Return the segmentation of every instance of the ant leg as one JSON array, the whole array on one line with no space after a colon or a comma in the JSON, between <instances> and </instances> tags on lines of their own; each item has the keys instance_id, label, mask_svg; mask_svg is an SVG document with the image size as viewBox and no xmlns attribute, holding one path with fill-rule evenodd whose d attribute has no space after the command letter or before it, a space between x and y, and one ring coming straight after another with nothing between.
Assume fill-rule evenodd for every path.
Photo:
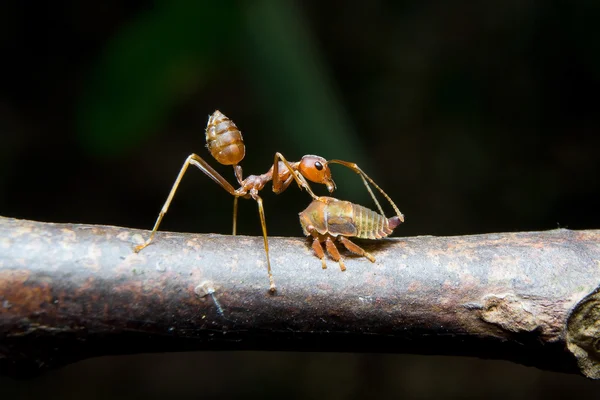
<instances>
[{"instance_id":1,"label":"ant leg","mask_svg":"<svg viewBox=\"0 0 600 400\"><path fill-rule=\"evenodd\" d=\"M281 182L281 181L278 177L277 180L277 186L279 186L276 191L276 183L274 178L273 187L273 192L277 194L279 194L286 190L294 179L294 175L293 177L291 173L290 176L287 177L285 181ZM302 187L299 188L302 189Z\"/></svg>"},{"instance_id":2,"label":"ant leg","mask_svg":"<svg viewBox=\"0 0 600 400\"><path fill-rule=\"evenodd\" d=\"M200 157L195 154L191 154L185 162L195 166L205 173L205 174L229 193L235 196L236 192L232 185L215 170L205 161Z\"/></svg>"},{"instance_id":3,"label":"ant leg","mask_svg":"<svg viewBox=\"0 0 600 400\"><path fill-rule=\"evenodd\" d=\"M288 169L290 176L286 180L282 182L279 172L279 160L284 158L277 152L274 157L274 160L272 170L272 176L273 184L272 182L273 190L276 194L282 193L288 187L291 182L288 182L289 178L294 178L294 169L289 166L289 163L285 164ZM295 176L295 179L299 187L302 188L301 182Z\"/></svg>"},{"instance_id":4,"label":"ant leg","mask_svg":"<svg viewBox=\"0 0 600 400\"><path fill-rule=\"evenodd\" d=\"M305 178L301 174L297 173L296 169L287 161L281 153L277 152L274 157L273 172L273 191L278 194L282 192L286 189L289 184L287 181L282 183L279 176L279 161L283 162L290 172L293 179L295 179L299 187L305 189L314 200L319 198L314 194Z\"/></svg>"},{"instance_id":5,"label":"ant leg","mask_svg":"<svg viewBox=\"0 0 600 400\"><path fill-rule=\"evenodd\" d=\"M262 230L266 257L267 263L267 268L270 284L270 292L275 294L276 288L274 280L271 269L269 251L268 240L267 235L266 222L263 205L262 198L255 193L251 193L251 196L257 201Z\"/></svg>"},{"instance_id":6,"label":"ant leg","mask_svg":"<svg viewBox=\"0 0 600 400\"><path fill-rule=\"evenodd\" d=\"M341 271L345 271L346 269L342 258L338 250L335 245L331 239L331 237L327 237L326 241L325 242L327 251L332 258L339 263L339 264Z\"/></svg>"},{"instance_id":7,"label":"ant leg","mask_svg":"<svg viewBox=\"0 0 600 400\"><path fill-rule=\"evenodd\" d=\"M343 236L339 236L338 239L345 247L347 249L353 253L363 256L369 259L369 261L374 262L376 261L374 257L359 246L354 243L345 237Z\"/></svg>"},{"instance_id":8,"label":"ant leg","mask_svg":"<svg viewBox=\"0 0 600 400\"><path fill-rule=\"evenodd\" d=\"M234 174L239 185L241 186L243 181L243 176L242 167L236 164L236 165L233 166L234 170Z\"/></svg>"},{"instance_id":9,"label":"ant leg","mask_svg":"<svg viewBox=\"0 0 600 400\"><path fill-rule=\"evenodd\" d=\"M234 188L216 171L201 158L195 154L191 154L184 163L176 179L167 199L162 208L159 214L149 238L146 242L135 247L133 251L137 253L143 249L151 243L162 220L167 211L181 181L189 165L193 165L197 167L209 177L231 194L237 197Z\"/></svg>"},{"instance_id":10,"label":"ant leg","mask_svg":"<svg viewBox=\"0 0 600 400\"><path fill-rule=\"evenodd\" d=\"M233 214L233 224L232 235L234 236L236 235L237 221L238 200L238 198L240 197L236 196L234 197Z\"/></svg>"},{"instance_id":11,"label":"ant leg","mask_svg":"<svg viewBox=\"0 0 600 400\"><path fill-rule=\"evenodd\" d=\"M364 184L378 208L382 216L386 216L385 215L379 203L375 197L368 183L369 182L375 186L382 195L386 198L393 208L401 222L404 222L404 216L399 210L395 204L387 194L363 171L359 168L357 164L344 161L340 160L330 160L329 162L330 164L335 163L345 166L361 176Z\"/></svg>"},{"instance_id":12,"label":"ant leg","mask_svg":"<svg viewBox=\"0 0 600 400\"><path fill-rule=\"evenodd\" d=\"M238 196L234 196L233 215L233 224L232 235L235 236L237 231L237 220L238 200ZM241 186L243 181L243 176L242 167L237 164L233 166L236 179L239 185Z\"/></svg>"}]
</instances>

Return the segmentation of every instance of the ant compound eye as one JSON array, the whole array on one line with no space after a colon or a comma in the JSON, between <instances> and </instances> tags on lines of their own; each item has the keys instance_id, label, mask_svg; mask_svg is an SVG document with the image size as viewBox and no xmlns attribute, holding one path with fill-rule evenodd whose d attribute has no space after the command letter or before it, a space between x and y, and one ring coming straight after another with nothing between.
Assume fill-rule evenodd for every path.
<instances>
[{"instance_id":1,"label":"ant compound eye","mask_svg":"<svg viewBox=\"0 0 600 400\"><path fill-rule=\"evenodd\" d=\"M321 171L323 169L323 165L318 161L314 163L315 168L319 171Z\"/></svg>"}]
</instances>

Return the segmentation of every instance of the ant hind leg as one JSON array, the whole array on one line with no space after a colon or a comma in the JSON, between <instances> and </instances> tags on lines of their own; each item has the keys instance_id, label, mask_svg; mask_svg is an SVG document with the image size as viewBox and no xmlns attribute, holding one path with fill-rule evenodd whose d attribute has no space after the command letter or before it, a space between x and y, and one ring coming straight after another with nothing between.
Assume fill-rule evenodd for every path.
<instances>
[{"instance_id":1,"label":"ant hind leg","mask_svg":"<svg viewBox=\"0 0 600 400\"><path fill-rule=\"evenodd\" d=\"M189 165L193 165L200 169L205 174L229 193L235 196L235 190L223 177L198 155L192 153L187 158L183 164L181 169L163 206L158 216L149 238L142 244L135 247L133 252L137 253L149 245L152 241L156 233L163 218L167 212L170 205L181 181L186 172Z\"/></svg>"}]
</instances>

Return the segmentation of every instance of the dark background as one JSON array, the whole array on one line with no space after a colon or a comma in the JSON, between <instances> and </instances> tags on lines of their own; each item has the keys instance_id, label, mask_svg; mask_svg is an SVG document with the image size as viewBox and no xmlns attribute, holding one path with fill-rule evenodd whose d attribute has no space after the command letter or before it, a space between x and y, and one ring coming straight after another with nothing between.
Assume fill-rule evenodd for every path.
<instances>
[{"instance_id":1,"label":"dark background","mask_svg":"<svg viewBox=\"0 0 600 400\"><path fill-rule=\"evenodd\" d=\"M356 162L390 194L407 218L395 235L446 235L567 228L591 229L600 227L599 184L600 3L596 1L489 0L485 2L370 1L360 5L344 1L170 2L166 1L8 2L0 3L0 135L0 215L53 222L74 222L151 228L183 161L190 152L198 153L234 183L231 168L218 165L204 147L204 129L208 115L218 108L233 120L243 132L248 154L242 164L246 174L266 172L277 150L293 161L308 153ZM198 353L105 358L84 361L26 382L0 378L2 392L39 397L78 397L201 395L212 397L226 394L297 397L350 398L370 395L410 398L537 398L600 392L600 386L581 377L549 373L504 362L430 356L268 353ZM197 170L191 170L184 180L161 230L230 233L232 197ZM270 236L302 236L297 216L310 200L293 185L280 197L270 193L270 184L263 193ZM339 166L333 166L339 197L374 208L359 178ZM255 202L241 201L239 232L260 235Z\"/></svg>"}]
</instances>

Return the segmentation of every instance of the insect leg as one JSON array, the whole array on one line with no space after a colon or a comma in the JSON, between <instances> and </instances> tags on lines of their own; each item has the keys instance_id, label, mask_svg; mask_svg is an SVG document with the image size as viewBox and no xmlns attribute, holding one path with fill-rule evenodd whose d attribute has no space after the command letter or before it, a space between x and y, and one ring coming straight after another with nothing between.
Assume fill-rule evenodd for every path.
<instances>
[{"instance_id":1,"label":"insect leg","mask_svg":"<svg viewBox=\"0 0 600 400\"><path fill-rule=\"evenodd\" d=\"M338 241L342 243L348 250L354 253L367 258L372 262L375 262L375 258L369 253L345 237L343 236L338 236Z\"/></svg>"},{"instance_id":2,"label":"insect leg","mask_svg":"<svg viewBox=\"0 0 600 400\"><path fill-rule=\"evenodd\" d=\"M284 157L281 153L277 152L274 157L273 172L273 191L278 194L284 191L290 183L284 184L279 178L278 167L279 161L283 162L290 172L291 176L295 179L299 187L305 189L313 199L319 199L312 191L310 186L304 177L296 171Z\"/></svg>"},{"instance_id":3,"label":"insect leg","mask_svg":"<svg viewBox=\"0 0 600 400\"><path fill-rule=\"evenodd\" d=\"M236 234L237 220L238 200L239 197L237 196L234 197L233 214L233 224L232 235L235 236Z\"/></svg>"},{"instance_id":4,"label":"insect leg","mask_svg":"<svg viewBox=\"0 0 600 400\"><path fill-rule=\"evenodd\" d=\"M193 165L197 167L214 181L231 194L237 197L234 188L216 171L201 158L195 154L191 154L184 163L175 181L166 201L163 206L159 214L149 238L146 242L135 247L134 250L137 253L143 249L151 243L160 224L164 216L167 212L171 202L184 175L189 165Z\"/></svg>"},{"instance_id":5,"label":"insect leg","mask_svg":"<svg viewBox=\"0 0 600 400\"><path fill-rule=\"evenodd\" d=\"M191 154L185 162L191 164L199 168L203 172L210 178L228 192L232 195L236 196L236 192L232 185L215 170L205 161L200 157L195 154Z\"/></svg>"},{"instance_id":6,"label":"insect leg","mask_svg":"<svg viewBox=\"0 0 600 400\"><path fill-rule=\"evenodd\" d=\"M327 267L325 259L325 256L323 248L318 238L314 237L316 238L313 238L312 248L313 250L321 261L322 267L322 269L326 269Z\"/></svg>"},{"instance_id":7,"label":"insect leg","mask_svg":"<svg viewBox=\"0 0 600 400\"><path fill-rule=\"evenodd\" d=\"M265 252L267 261L267 268L270 284L270 292L274 293L276 290L275 284L271 269L269 251L268 240L267 235L266 222L262 200L260 196L256 192L252 192L251 195L257 202L261 224L263 236Z\"/></svg>"},{"instance_id":8,"label":"insect leg","mask_svg":"<svg viewBox=\"0 0 600 400\"><path fill-rule=\"evenodd\" d=\"M346 269L342 258L338 250L333 242L330 237L327 237L326 241L325 242L327 251L332 258L339 263L339 264L341 271L345 271Z\"/></svg>"},{"instance_id":9,"label":"insect leg","mask_svg":"<svg viewBox=\"0 0 600 400\"><path fill-rule=\"evenodd\" d=\"M234 164L234 174L239 185L242 185L243 179L243 174L242 167L236 164L235 166Z\"/></svg>"},{"instance_id":10,"label":"insect leg","mask_svg":"<svg viewBox=\"0 0 600 400\"><path fill-rule=\"evenodd\" d=\"M238 200L238 196L234 196L233 213L233 222L232 235L236 236L237 228L237 220ZM237 164L233 166L234 170L234 174L239 185L242 185L243 177L242 167Z\"/></svg>"}]
</instances>

